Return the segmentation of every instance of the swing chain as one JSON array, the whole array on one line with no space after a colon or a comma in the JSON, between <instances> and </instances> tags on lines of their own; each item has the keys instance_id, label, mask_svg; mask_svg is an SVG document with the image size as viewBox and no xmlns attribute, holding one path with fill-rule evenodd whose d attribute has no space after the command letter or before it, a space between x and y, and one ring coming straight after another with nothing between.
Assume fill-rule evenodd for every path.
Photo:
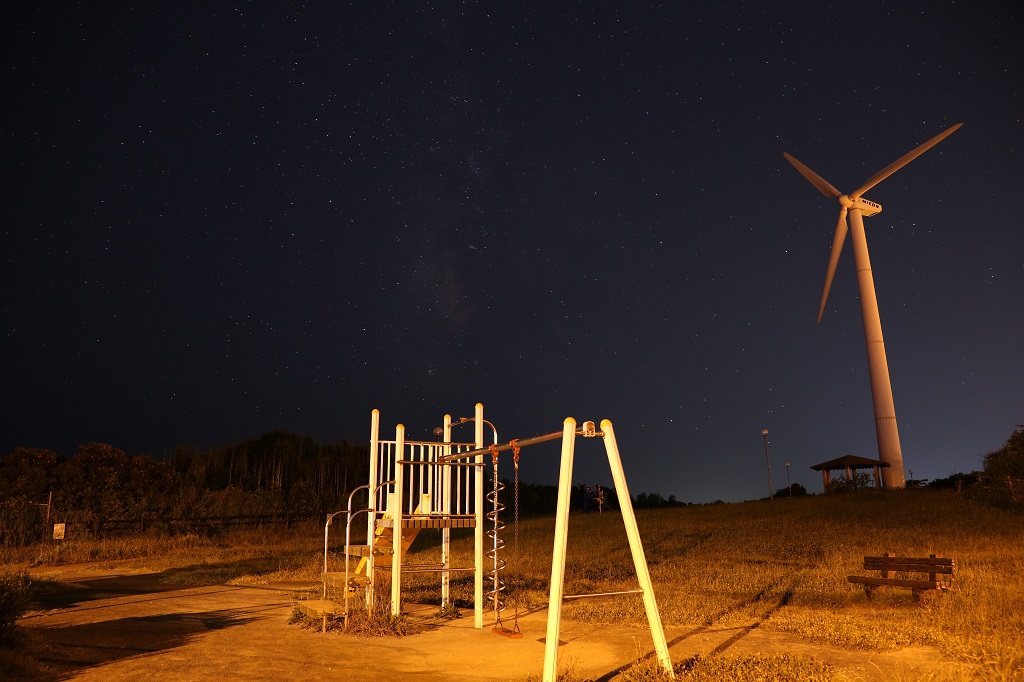
<instances>
[{"instance_id":1,"label":"swing chain","mask_svg":"<svg viewBox=\"0 0 1024 682\"><path fill-rule=\"evenodd\" d=\"M518 568L519 563L519 475L520 449L518 442L518 438L510 441L513 451L514 473L514 532L513 561ZM516 598L514 611L513 630L514 633L521 633L518 621L518 598Z\"/></svg>"},{"instance_id":2,"label":"swing chain","mask_svg":"<svg viewBox=\"0 0 1024 682\"><path fill-rule=\"evenodd\" d=\"M519 476L520 448L518 444L518 438L510 441L513 451L514 473L514 545L513 560L518 561L519 545Z\"/></svg>"}]
</instances>

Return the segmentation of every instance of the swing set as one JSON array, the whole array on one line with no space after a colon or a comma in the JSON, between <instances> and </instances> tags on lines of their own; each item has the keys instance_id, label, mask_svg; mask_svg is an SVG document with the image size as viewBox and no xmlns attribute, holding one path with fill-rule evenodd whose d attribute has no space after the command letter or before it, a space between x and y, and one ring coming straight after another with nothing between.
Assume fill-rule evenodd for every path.
<instances>
[{"instance_id":1,"label":"swing set","mask_svg":"<svg viewBox=\"0 0 1024 682\"><path fill-rule=\"evenodd\" d=\"M498 477L499 455L511 451L514 470L514 529L513 560L519 557L519 464L523 447L561 439L561 454L543 672L544 682L555 681L562 606L565 601L625 594L641 594L659 664L672 677L672 665L612 425L608 419L601 422L599 432L592 421L580 425L571 417L564 419L562 431L499 443L496 428L483 417L483 404L476 403L474 417L454 421L446 414L437 442L405 440L405 426L398 424L393 442L379 438L379 410L372 411L369 483L351 492L347 510L328 515L325 526L324 599L298 604L305 613L324 617L342 610L347 628L350 595L362 589L367 610L373 607L377 572L390 572L390 604L392 616L401 613L402 574L428 572L441 574L441 610L451 609L450 574L471 571L474 576L474 628L483 629L485 603L493 612L492 632L514 639L522 638L517 605L512 626L507 628L501 619L508 587L501 575L509 563L503 555L506 545L502 533L507 527L501 517L506 508L499 498L506 485ZM564 594L567 536L576 437L603 439L638 581L638 588L624 591L569 595ZM441 562L434 564L411 564L401 561L417 535L423 529L441 530ZM328 534L333 518L343 513L346 519L345 571L328 571ZM451 528L474 528L474 560L472 568L451 566L450 537ZM350 541L352 521L360 514L367 514L367 545L353 545ZM452 442L452 427L471 422L475 427L474 442ZM327 586L343 587L345 597L344 606L327 601ZM367 508L352 511L352 500L357 490L368 490ZM489 491L485 493L485 458L489 453L492 471ZM493 429L493 444L483 445L484 424ZM355 570L350 572L347 557L359 558ZM490 565L485 572L485 557Z\"/></svg>"}]
</instances>

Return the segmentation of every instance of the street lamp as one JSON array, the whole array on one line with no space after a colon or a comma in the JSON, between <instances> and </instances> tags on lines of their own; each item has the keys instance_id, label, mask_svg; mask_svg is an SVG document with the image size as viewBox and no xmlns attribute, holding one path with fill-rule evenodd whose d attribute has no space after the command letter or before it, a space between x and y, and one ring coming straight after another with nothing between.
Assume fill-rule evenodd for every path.
<instances>
[{"instance_id":1,"label":"street lamp","mask_svg":"<svg viewBox=\"0 0 1024 682\"><path fill-rule=\"evenodd\" d=\"M787 477L787 487L789 491L789 497L792 497L792 488L790 480L790 461L785 462Z\"/></svg>"},{"instance_id":2,"label":"street lamp","mask_svg":"<svg viewBox=\"0 0 1024 682\"><path fill-rule=\"evenodd\" d=\"M767 472L769 489L769 499L773 500L773 488L771 480L770 466L770 462L768 454L768 445L767 441L768 433L768 429L764 429L760 432L764 440Z\"/></svg>"}]
</instances>

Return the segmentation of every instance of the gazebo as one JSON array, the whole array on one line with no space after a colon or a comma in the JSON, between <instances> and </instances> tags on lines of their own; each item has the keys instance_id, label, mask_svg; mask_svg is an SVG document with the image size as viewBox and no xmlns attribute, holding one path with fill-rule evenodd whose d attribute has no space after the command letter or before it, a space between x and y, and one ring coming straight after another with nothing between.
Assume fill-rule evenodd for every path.
<instances>
[{"instance_id":1,"label":"gazebo","mask_svg":"<svg viewBox=\"0 0 1024 682\"><path fill-rule=\"evenodd\" d=\"M853 479L853 472L859 469L873 469L874 486L878 490L881 486L880 467L890 467L890 464L884 461L851 455L847 455L811 466L811 469L821 471L823 478L824 492L828 494L830 479L830 472L834 470L844 471L848 479Z\"/></svg>"}]
</instances>

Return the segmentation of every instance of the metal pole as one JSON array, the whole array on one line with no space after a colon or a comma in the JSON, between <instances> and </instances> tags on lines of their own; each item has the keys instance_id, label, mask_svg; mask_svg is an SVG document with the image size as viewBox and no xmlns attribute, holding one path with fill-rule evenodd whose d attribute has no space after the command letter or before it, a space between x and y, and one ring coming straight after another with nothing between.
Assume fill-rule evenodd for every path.
<instances>
[{"instance_id":1,"label":"metal pole","mask_svg":"<svg viewBox=\"0 0 1024 682\"><path fill-rule=\"evenodd\" d=\"M322 579L323 585L322 594L322 598L326 600L327 594L327 579L326 574L328 571L328 541L329 527L333 518L334 514L327 514L324 530L324 565L323 572L324 574ZM347 557L346 559L346 570L347 568Z\"/></svg>"},{"instance_id":2,"label":"metal pole","mask_svg":"<svg viewBox=\"0 0 1024 682\"><path fill-rule=\"evenodd\" d=\"M559 431L534 437L519 439L515 443L521 448L536 444L559 439L563 437L563 432ZM476 449L464 452L451 454L442 458L441 462L449 462L455 460L473 458L493 452L490 447L485 448L481 446ZM497 452L502 452L512 450L514 446L511 441L496 446Z\"/></svg>"},{"instance_id":3,"label":"metal pole","mask_svg":"<svg viewBox=\"0 0 1024 682\"><path fill-rule=\"evenodd\" d=\"M392 539L391 604L391 615L398 617L401 612L401 578L402 540L403 530L402 526L404 498L404 466L396 461L403 457L405 445L405 426L399 423L396 427L396 441L395 445L396 459L394 475L395 484L394 491L389 497L391 511L393 535Z\"/></svg>"},{"instance_id":4,"label":"metal pole","mask_svg":"<svg viewBox=\"0 0 1024 682\"><path fill-rule=\"evenodd\" d=\"M773 500L773 487L771 479L770 466L770 462L768 454L768 445L767 441L768 433L768 429L763 429L761 433L763 437L764 441L766 461L768 479L769 493L769 499Z\"/></svg>"},{"instance_id":5,"label":"metal pole","mask_svg":"<svg viewBox=\"0 0 1024 682\"><path fill-rule=\"evenodd\" d=\"M378 470L380 444L379 439L379 429L380 411L374 408L371 413L371 425L369 475L368 483L370 491L367 505L368 509L367 527L366 534L367 542L372 548L375 543L376 535L376 524L378 508L379 486L379 479L387 478L385 473ZM372 607L374 600L375 557L372 549L367 556L366 572L370 582L365 591L365 605L368 613Z\"/></svg>"},{"instance_id":6,"label":"metal pole","mask_svg":"<svg viewBox=\"0 0 1024 682\"><path fill-rule=\"evenodd\" d=\"M565 571L567 538L576 430L576 421L571 417L567 417L563 424L561 458L556 513L555 533L552 557L552 564L543 674L543 682L554 682L557 678L557 655Z\"/></svg>"},{"instance_id":7,"label":"metal pole","mask_svg":"<svg viewBox=\"0 0 1024 682\"><path fill-rule=\"evenodd\" d=\"M348 552L350 548L351 534L351 524L353 516L350 505L347 511L346 516L345 555L344 560L345 564L344 581L343 585L344 593L344 605L343 628L347 633L349 614L349 599L350 593L349 578L350 574L349 567L349 559ZM327 579L326 572L326 544L325 545L325 565L324 588L324 599L326 599L326 585ZM327 529L334 515L332 514L328 519L325 529L325 544L327 535ZM372 539L369 543L368 553L372 553L373 549ZM323 632L326 632L326 614L325 612Z\"/></svg>"},{"instance_id":8,"label":"metal pole","mask_svg":"<svg viewBox=\"0 0 1024 682\"><path fill-rule=\"evenodd\" d=\"M792 488L790 478L790 462L785 462L787 477L787 486L789 493L789 497L792 497Z\"/></svg>"},{"instance_id":9,"label":"metal pole","mask_svg":"<svg viewBox=\"0 0 1024 682\"><path fill-rule=\"evenodd\" d=\"M474 437L475 446L481 452L473 459L477 465L474 475L473 509L476 520L474 531L474 627L481 630L484 626L483 609L484 587L484 473L484 451L483 442L484 408L483 404L478 402L475 406L475 430Z\"/></svg>"},{"instance_id":10,"label":"metal pole","mask_svg":"<svg viewBox=\"0 0 1024 682\"><path fill-rule=\"evenodd\" d=\"M656 601L649 571L629 493L621 460L611 421L607 419L600 422L614 484L630 547L639 584L642 592L645 609L657 657L663 669L671 680L675 678L665 634Z\"/></svg>"},{"instance_id":11,"label":"metal pole","mask_svg":"<svg viewBox=\"0 0 1024 682\"><path fill-rule=\"evenodd\" d=\"M451 514L451 472L450 467L442 467L441 476L441 513L446 514ZM439 453L438 459L450 453L451 448L449 444L451 427L451 416L447 413L443 418L443 423L440 436L443 440L444 445ZM451 557L450 544L450 528L442 528L442 563L445 569L450 568ZM441 575L442 593L442 610L452 607L452 602L450 594L450 574L446 571Z\"/></svg>"}]
</instances>

